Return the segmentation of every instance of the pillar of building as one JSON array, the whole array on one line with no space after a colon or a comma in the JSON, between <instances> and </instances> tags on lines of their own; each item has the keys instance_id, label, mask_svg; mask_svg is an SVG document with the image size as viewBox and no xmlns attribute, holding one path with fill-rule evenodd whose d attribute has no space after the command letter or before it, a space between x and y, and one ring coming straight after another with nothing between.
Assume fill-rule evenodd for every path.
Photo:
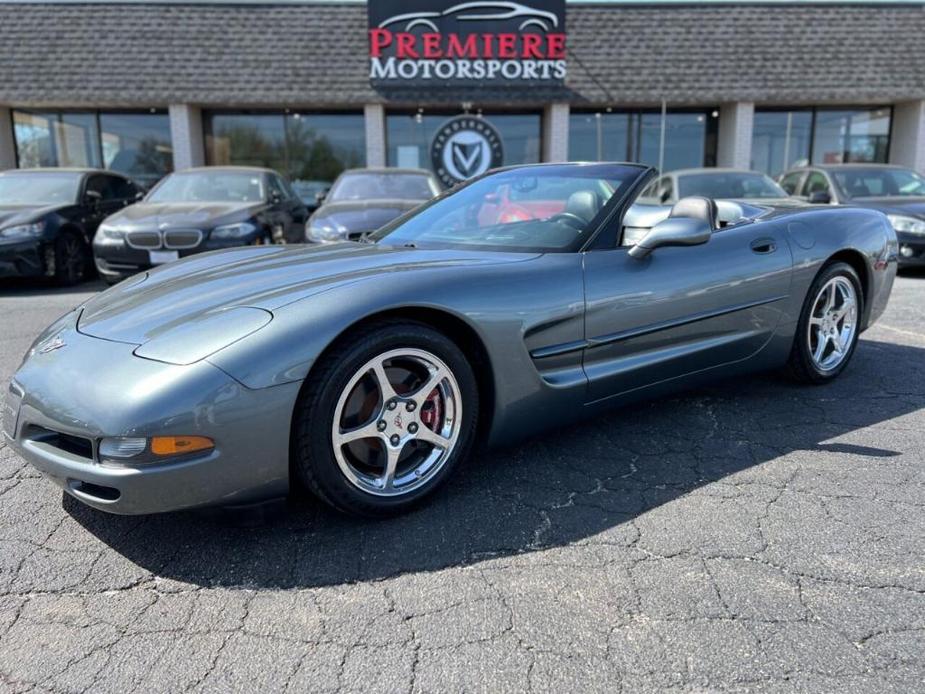
<instances>
[{"instance_id":1,"label":"pillar of building","mask_svg":"<svg viewBox=\"0 0 925 694\"><path fill-rule=\"evenodd\" d=\"M385 112L382 104L366 104L364 108L366 147L366 166L371 167L383 167L387 165Z\"/></svg>"},{"instance_id":2,"label":"pillar of building","mask_svg":"<svg viewBox=\"0 0 925 694\"><path fill-rule=\"evenodd\" d=\"M925 173L925 99L909 102L899 103L894 106L893 112L889 158L890 163L897 164Z\"/></svg>"},{"instance_id":3,"label":"pillar of building","mask_svg":"<svg viewBox=\"0 0 925 694\"><path fill-rule=\"evenodd\" d=\"M568 161L569 120L570 108L568 103L553 103L545 107L543 115L543 135L542 160L546 162Z\"/></svg>"},{"instance_id":4,"label":"pillar of building","mask_svg":"<svg viewBox=\"0 0 925 694\"><path fill-rule=\"evenodd\" d=\"M17 164L17 162L12 116L11 109L4 107L0 107L0 171L15 168Z\"/></svg>"},{"instance_id":5,"label":"pillar of building","mask_svg":"<svg viewBox=\"0 0 925 694\"><path fill-rule=\"evenodd\" d=\"M173 152L173 163L175 171L205 165L205 159L204 135L201 111L198 106L186 104L170 104L169 109L169 115Z\"/></svg>"},{"instance_id":6,"label":"pillar of building","mask_svg":"<svg viewBox=\"0 0 925 694\"><path fill-rule=\"evenodd\" d=\"M752 133L754 113L754 102L734 102L721 105L720 112L717 151L717 166L744 169L751 168Z\"/></svg>"}]
</instances>

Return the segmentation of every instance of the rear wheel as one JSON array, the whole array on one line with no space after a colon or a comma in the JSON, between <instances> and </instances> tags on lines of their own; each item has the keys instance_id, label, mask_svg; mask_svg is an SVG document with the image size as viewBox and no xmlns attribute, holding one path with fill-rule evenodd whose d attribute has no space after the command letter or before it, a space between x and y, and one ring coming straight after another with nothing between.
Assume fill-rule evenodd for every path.
<instances>
[{"instance_id":1,"label":"rear wheel","mask_svg":"<svg viewBox=\"0 0 925 694\"><path fill-rule=\"evenodd\" d=\"M815 279L805 300L789 362L789 371L800 381L819 384L834 380L848 364L856 347L859 334L859 324L863 306L863 297L860 281L855 270L847 263L837 262L825 267Z\"/></svg>"},{"instance_id":2,"label":"rear wheel","mask_svg":"<svg viewBox=\"0 0 925 694\"><path fill-rule=\"evenodd\" d=\"M55 241L52 257L53 261L53 275L57 284L62 285L71 285L82 281L87 278L90 261L90 256L85 242L77 233L66 231L61 233Z\"/></svg>"},{"instance_id":3,"label":"rear wheel","mask_svg":"<svg viewBox=\"0 0 925 694\"><path fill-rule=\"evenodd\" d=\"M445 336L427 326L410 322L383 322L360 331L336 346L316 367L299 403L294 422L293 457L295 470L302 482L322 500L341 510L360 515L381 516L402 512L415 505L444 483L460 460L468 455L474 437L478 408L478 393L473 371L463 353Z\"/></svg>"}]
</instances>

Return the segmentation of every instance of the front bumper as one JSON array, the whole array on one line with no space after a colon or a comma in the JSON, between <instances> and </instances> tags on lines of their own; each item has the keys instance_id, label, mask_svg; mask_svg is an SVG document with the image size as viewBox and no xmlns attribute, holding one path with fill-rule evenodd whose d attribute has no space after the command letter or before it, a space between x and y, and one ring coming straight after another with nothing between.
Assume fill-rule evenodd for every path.
<instances>
[{"instance_id":1,"label":"front bumper","mask_svg":"<svg viewBox=\"0 0 925 694\"><path fill-rule=\"evenodd\" d=\"M897 234L899 244L898 261L900 267L920 267L925 266L925 237L903 233Z\"/></svg>"},{"instance_id":2,"label":"front bumper","mask_svg":"<svg viewBox=\"0 0 925 694\"><path fill-rule=\"evenodd\" d=\"M43 242L38 239L30 239L13 243L0 243L0 277L22 277L39 276L44 274L45 266L43 254Z\"/></svg>"},{"instance_id":3,"label":"front bumper","mask_svg":"<svg viewBox=\"0 0 925 694\"><path fill-rule=\"evenodd\" d=\"M206 361L181 367L134 357L135 346L90 337L68 328L57 334L65 345L46 354L34 353L21 367L10 386L4 413L4 435L23 458L77 499L97 509L120 514L145 514L206 506L246 504L288 493L289 422L299 386L291 384L256 390L248 389ZM206 454L150 464L114 464L99 459L99 440L108 436L151 436L160 434L208 436L215 441L215 448Z\"/></svg>"}]
</instances>

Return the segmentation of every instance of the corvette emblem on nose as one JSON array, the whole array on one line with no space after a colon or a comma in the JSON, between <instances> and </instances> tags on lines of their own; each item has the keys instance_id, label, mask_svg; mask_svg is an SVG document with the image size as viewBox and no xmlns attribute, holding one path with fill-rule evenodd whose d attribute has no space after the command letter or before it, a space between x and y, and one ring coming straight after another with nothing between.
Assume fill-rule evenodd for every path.
<instances>
[{"instance_id":1,"label":"corvette emblem on nose","mask_svg":"<svg viewBox=\"0 0 925 694\"><path fill-rule=\"evenodd\" d=\"M61 348L65 346L66 342L59 336L56 336L40 348L39 352L43 354L48 353Z\"/></svg>"}]
</instances>

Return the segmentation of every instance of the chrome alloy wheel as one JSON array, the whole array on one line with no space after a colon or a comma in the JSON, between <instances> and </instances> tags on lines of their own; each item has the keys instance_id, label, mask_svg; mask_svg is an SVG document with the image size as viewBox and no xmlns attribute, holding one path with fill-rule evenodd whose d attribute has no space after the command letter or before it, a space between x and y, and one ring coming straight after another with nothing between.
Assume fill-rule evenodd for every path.
<instances>
[{"instance_id":1,"label":"chrome alloy wheel","mask_svg":"<svg viewBox=\"0 0 925 694\"><path fill-rule=\"evenodd\" d=\"M398 496L410 493L428 483L446 463L455 448L459 434L462 411L459 386L452 372L443 361L428 351L412 348L390 350L368 361L351 378L338 399L332 425L332 440L334 456L341 471L352 484L363 491L378 496Z\"/></svg>"},{"instance_id":2,"label":"chrome alloy wheel","mask_svg":"<svg viewBox=\"0 0 925 694\"><path fill-rule=\"evenodd\" d=\"M820 371L831 371L843 362L852 344L857 328L857 313L858 307L857 294L853 283L844 276L836 276L829 280L822 288L815 299L808 324L808 332L809 350L814 364Z\"/></svg>"}]
</instances>

